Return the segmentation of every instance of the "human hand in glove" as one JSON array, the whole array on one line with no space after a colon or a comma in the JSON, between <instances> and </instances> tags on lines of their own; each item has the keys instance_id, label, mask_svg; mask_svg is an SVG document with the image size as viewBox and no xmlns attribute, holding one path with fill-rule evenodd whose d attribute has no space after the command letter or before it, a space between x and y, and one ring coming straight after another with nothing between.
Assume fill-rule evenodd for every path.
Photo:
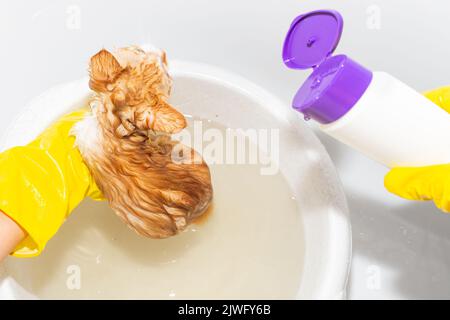
<instances>
[{"instance_id":1,"label":"human hand in glove","mask_svg":"<svg viewBox=\"0 0 450 320\"><path fill-rule=\"evenodd\" d=\"M40 254L48 241L56 232L75 207L86 197L90 197L95 200L103 200L102 195L94 181L78 150L75 146L75 137L70 135L70 131L73 125L84 117L87 111L80 110L64 116L54 123L32 142L27 145L12 148L0 153L0 261L9 254L19 257L32 257Z\"/></svg>"},{"instance_id":2,"label":"human hand in glove","mask_svg":"<svg viewBox=\"0 0 450 320\"><path fill-rule=\"evenodd\" d=\"M437 165L422 167L400 167L392 169L385 177L385 186L387 190L403 198L410 200L433 200L437 207L445 212L450 212L450 164ZM445 110L450 113L450 85L424 94L433 102Z\"/></svg>"}]
</instances>

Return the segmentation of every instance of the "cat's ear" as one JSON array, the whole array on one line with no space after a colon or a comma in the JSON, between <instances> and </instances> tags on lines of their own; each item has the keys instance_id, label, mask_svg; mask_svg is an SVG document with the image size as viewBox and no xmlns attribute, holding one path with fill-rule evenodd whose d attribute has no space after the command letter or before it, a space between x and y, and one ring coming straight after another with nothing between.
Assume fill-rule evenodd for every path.
<instances>
[{"instance_id":1,"label":"cat's ear","mask_svg":"<svg viewBox=\"0 0 450 320\"><path fill-rule=\"evenodd\" d=\"M123 70L116 58L108 50L102 49L90 59L90 78L89 85L92 90L97 91L107 91L107 85L113 82Z\"/></svg>"},{"instance_id":2,"label":"cat's ear","mask_svg":"<svg viewBox=\"0 0 450 320\"><path fill-rule=\"evenodd\" d=\"M180 131L186 127L186 120L183 114L182 114L166 102L162 102L161 104L154 108L154 121L152 127L153 130L170 134L176 133Z\"/></svg>"}]
</instances>

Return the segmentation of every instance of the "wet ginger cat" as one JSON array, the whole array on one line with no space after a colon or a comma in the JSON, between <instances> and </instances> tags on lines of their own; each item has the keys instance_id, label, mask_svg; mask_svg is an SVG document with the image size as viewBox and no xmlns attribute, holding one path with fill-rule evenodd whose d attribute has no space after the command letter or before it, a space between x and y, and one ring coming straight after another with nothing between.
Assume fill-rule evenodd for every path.
<instances>
[{"instance_id":1,"label":"wet ginger cat","mask_svg":"<svg viewBox=\"0 0 450 320\"><path fill-rule=\"evenodd\" d=\"M188 224L205 212L211 201L213 194L209 169L201 157L192 150L171 139L171 134L178 132L187 126L183 115L167 102L171 89L172 81L168 73L165 53L156 51L146 52L138 47L125 47L111 53L103 49L90 59L90 88L96 93L90 102L92 114L75 125L73 129L77 145L97 184L113 210L131 228L141 235L153 238L165 238L176 234L186 228Z\"/></svg>"}]
</instances>

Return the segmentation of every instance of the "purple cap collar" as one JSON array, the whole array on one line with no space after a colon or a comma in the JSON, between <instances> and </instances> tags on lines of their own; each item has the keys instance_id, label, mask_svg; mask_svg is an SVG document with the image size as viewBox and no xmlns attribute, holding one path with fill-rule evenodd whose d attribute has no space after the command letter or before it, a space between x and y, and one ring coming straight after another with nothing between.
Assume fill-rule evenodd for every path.
<instances>
[{"instance_id":1,"label":"purple cap collar","mask_svg":"<svg viewBox=\"0 0 450 320\"><path fill-rule=\"evenodd\" d=\"M293 101L293 107L304 114L306 118L311 118L323 124L329 123L338 119L348 112L361 97L371 82L372 72L344 55L331 56L338 44L343 30L343 18L337 11L329 10L318 10L298 16L292 23L286 37L283 48L283 61L289 68L300 69L314 68L313 72L299 89Z\"/></svg>"}]
</instances>

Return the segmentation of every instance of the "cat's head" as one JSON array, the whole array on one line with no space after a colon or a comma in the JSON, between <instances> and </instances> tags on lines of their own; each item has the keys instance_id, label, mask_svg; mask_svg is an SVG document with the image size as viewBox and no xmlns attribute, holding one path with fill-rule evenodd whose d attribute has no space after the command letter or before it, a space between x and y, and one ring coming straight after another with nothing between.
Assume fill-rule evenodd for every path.
<instances>
[{"instance_id":1,"label":"cat's head","mask_svg":"<svg viewBox=\"0 0 450 320\"><path fill-rule=\"evenodd\" d=\"M117 137L126 137L138 132L152 131L170 134L178 132L186 127L186 121L183 115L167 102L171 90L172 80L168 73L165 53L161 51L145 51L139 47L133 46L119 49L112 53L104 49L93 56L90 61L90 76L89 87L98 94L96 99L91 104L93 111L98 117L102 127L113 132Z\"/></svg>"}]
</instances>

